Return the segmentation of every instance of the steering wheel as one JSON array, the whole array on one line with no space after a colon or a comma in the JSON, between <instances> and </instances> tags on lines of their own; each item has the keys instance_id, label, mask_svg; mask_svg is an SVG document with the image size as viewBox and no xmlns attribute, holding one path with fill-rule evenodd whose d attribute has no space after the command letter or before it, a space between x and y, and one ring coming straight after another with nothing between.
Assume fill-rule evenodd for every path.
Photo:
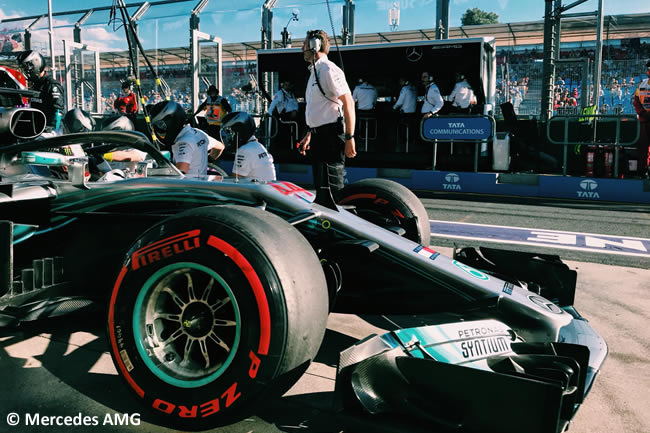
<instances>
[{"instance_id":1,"label":"steering wheel","mask_svg":"<svg viewBox=\"0 0 650 433\"><path fill-rule=\"evenodd\" d=\"M119 169L113 169L107 172L98 179L97 182L110 182L115 181L122 180L126 179L127 175L126 174L123 170Z\"/></svg>"}]
</instances>

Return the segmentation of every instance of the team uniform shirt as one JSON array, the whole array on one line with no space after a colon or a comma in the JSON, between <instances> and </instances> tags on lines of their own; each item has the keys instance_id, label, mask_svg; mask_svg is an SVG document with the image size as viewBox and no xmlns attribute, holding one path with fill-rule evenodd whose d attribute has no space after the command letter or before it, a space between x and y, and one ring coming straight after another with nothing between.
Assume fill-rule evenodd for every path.
<instances>
[{"instance_id":1,"label":"team uniform shirt","mask_svg":"<svg viewBox=\"0 0 650 433\"><path fill-rule=\"evenodd\" d=\"M634 105L637 112L638 113L643 110L650 111L650 79L646 77L639 85L636 90L634 94Z\"/></svg>"},{"instance_id":2,"label":"team uniform shirt","mask_svg":"<svg viewBox=\"0 0 650 433\"><path fill-rule=\"evenodd\" d=\"M264 181L272 181L276 180L276 174L272 156L263 145L258 142L255 136L252 136L248 142L237 149L235 164L233 170L234 175L244 176Z\"/></svg>"},{"instance_id":3,"label":"team uniform shirt","mask_svg":"<svg viewBox=\"0 0 650 433\"><path fill-rule=\"evenodd\" d=\"M126 114L132 114L136 113L138 108L137 103L136 95L132 92L128 94L120 93L120 96L116 99L114 103L114 107L118 112Z\"/></svg>"},{"instance_id":4,"label":"team uniform shirt","mask_svg":"<svg viewBox=\"0 0 650 433\"><path fill-rule=\"evenodd\" d=\"M467 109L473 101L475 103L476 99L473 91L465 79L456 84L452 92L449 96L449 101L456 107L463 109Z\"/></svg>"},{"instance_id":5,"label":"team uniform shirt","mask_svg":"<svg viewBox=\"0 0 650 433\"><path fill-rule=\"evenodd\" d=\"M172 150L176 164L181 163L190 163L189 172L185 174L189 177L203 177L207 175L208 159L208 150L216 145L216 140L208 135L204 131L191 127L189 124L184 126L176 138L172 146Z\"/></svg>"},{"instance_id":6,"label":"team uniform shirt","mask_svg":"<svg viewBox=\"0 0 650 433\"><path fill-rule=\"evenodd\" d=\"M438 112L443 106L444 102L440 93L438 86L431 82L427 87L421 113L428 113L430 112L434 114Z\"/></svg>"},{"instance_id":7,"label":"team uniform shirt","mask_svg":"<svg viewBox=\"0 0 650 433\"><path fill-rule=\"evenodd\" d=\"M314 128L327 124L334 123L343 115L342 108L342 103L338 98L343 95L351 93L343 72L339 67L329 60L326 55L322 55L315 63L315 69L313 64L309 66L311 73L307 84L306 95L306 122L309 127ZM316 79L315 74L318 74L319 81L325 95L319 89Z\"/></svg>"},{"instance_id":8,"label":"team uniform shirt","mask_svg":"<svg viewBox=\"0 0 650 433\"><path fill-rule=\"evenodd\" d=\"M30 107L41 111L46 115L47 126L52 127L56 127L56 113L57 111L63 114L65 103L63 89L60 83L48 75L45 75L34 84L33 90L38 91L40 96L36 97L32 97L30 100Z\"/></svg>"},{"instance_id":9,"label":"team uniform shirt","mask_svg":"<svg viewBox=\"0 0 650 433\"><path fill-rule=\"evenodd\" d=\"M354 100L357 104L357 108L360 110L370 110L374 109L376 102L378 94L376 88L372 85L368 83L363 83L357 86L356 86L352 95Z\"/></svg>"},{"instance_id":10,"label":"team uniform shirt","mask_svg":"<svg viewBox=\"0 0 650 433\"><path fill-rule=\"evenodd\" d=\"M392 108L395 110L400 109L404 113L415 113L416 109L417 94L416 90L414 86L410 84L407 84L402 87L398 99Z\"/></svg>"},{"instance_id":11,"label":"team uniform shirt","mask_svg":"<svg viewBox=\"0 0 650 433\"><path fill-rule=\"evenodd\" d=\"M268 110L268 114L271 115L276 107L279 114L286 112L298 111L299 108L298 103L294 95L281 88L274 96Z\"/></svg>"}]
</instances>

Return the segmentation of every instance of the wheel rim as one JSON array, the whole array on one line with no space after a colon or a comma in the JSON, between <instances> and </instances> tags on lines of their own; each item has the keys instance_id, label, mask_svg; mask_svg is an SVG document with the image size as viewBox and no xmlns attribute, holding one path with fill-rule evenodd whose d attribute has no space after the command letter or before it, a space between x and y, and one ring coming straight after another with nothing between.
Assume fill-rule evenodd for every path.
<instances>
[{"instance_id":1,"label":"wheel rim","mask_svg":"<svg viewBox=\"0 0 650 433\"><path fill-rule=\"evenodd\" d=\"M196 263L175 263L162 268L147 279L137 296L134 308L133 320L134 338L139 355L151 372L166 383L184 388L191 388L203 386L218 378L231 363L237 351L241 333L240 313L236 299L230 287L222 277L211 269Z\"/></svg>"}]
</instances>

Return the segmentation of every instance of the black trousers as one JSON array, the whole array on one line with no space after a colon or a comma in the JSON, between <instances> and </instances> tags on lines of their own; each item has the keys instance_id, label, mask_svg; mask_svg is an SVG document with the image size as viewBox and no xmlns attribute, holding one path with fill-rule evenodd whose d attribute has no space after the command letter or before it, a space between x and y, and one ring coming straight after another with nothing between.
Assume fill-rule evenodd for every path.
<instances>
[{"instance_id":1,"label":"black trousers","mask_svg":"<svg viewBox=\"0 0 650 433\"><path fill-rule=\"evenodd\" d=\"M338 192L344 187L345 142L341 136L343 133L343 124L341 119L339 121L311 129L310 152L315 188L316 186L317 192L320 188L329 186L335 199Z\"/></svg>"}]
</instances>

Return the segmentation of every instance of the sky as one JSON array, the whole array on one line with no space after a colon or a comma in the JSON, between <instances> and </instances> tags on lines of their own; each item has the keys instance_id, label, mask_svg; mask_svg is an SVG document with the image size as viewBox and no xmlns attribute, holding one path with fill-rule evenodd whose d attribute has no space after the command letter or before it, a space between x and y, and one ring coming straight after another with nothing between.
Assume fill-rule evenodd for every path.
<instances>
[{"instance_id":1,"label":"sky","mask_svg":"<svg viewBox=\"0 0 650 433\"><path fill-rule=\"evenodd\" d=\"M201 14L201 31L219 36L225 43L253 41L260 40L262 0L211 0ZM400 20L398 30L408 30L434 27L437 0L355 0L355 33L390 32L388 11L396 3L400 6ZM190 12L199 0L190 0L182 3L151 7L138 26L144 48L159 48L188 46ZM280 33L290 20L294 11L298 13L298 21L289 22L289 30L295 38L302 38L309 29L320 28L332 33L326 0L277 0L274 10L273 40L281 40ZM460 26L461 15L468 9L477 8L497 14L501 23L543 20L544 0L450 0L450 27ZM124 50L126 46L123 29L116 29L116 25L109 25L109 12L94 12L84 26L82 33L83 42L102 51ZM20 2L13 0L0 0L0 19L47 14L48 0L32 0ZM646 0L604 0L604 14L650 13L650 5ZM56 40L72 39L74 22L83 14L54 17ZM33 46L45 48L48 40L47 19L43 19L33 28ZM342 0L329 0L334 30L339 34L342 26ZM51 0L53 12L80 10L80 2L76 0ZM12 33L17 30L22 31L32 20L6 23L0 22L0 33ZM598 0L589 0L569 12L595 11L598 7ZM113 0L83 0L84 8L110 6ZM142 0L127 0L126 3L138 3ZM56 42L57 51L61 49L62 43ZM564 0L564 4L570 4L574 0Z\"/></svg>"}]
</instances>

